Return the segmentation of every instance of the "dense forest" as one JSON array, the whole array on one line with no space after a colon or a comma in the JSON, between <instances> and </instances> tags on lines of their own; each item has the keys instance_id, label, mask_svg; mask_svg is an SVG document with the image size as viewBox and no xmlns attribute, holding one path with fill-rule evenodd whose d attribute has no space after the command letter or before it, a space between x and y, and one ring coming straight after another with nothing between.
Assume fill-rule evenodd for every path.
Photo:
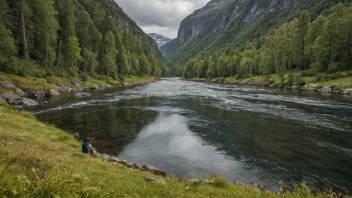
<instances>
[{"instance_id":1,"label":"dense forest","mask_svg":"<svg viewBox=\"0 0 352 198\"><path fill-rule=\"evenodd\" d=\"M136 26L134 22L128 21L127 16L114 1L104 0L0 0L0 71L24 76L29 75L39 77L55 75L69 77L72 73L79 72L97 76L107 76L118 79L126 75L159 77L170 73L166 63L160 54L155 43L145 34L140 29L136 31L131 26Z\"/></svg>"},{"instance_id":2,"label":"dense forest","mask_svg":"<svg viewBox=\"0 0 352 198\"><path fill-rule=\"evenodd\" d=\"M235 77L239 79L259 75L264 75L277 74L285 81L284 77L285 73L296 73L297 84L305 84L301 80L301 76L316 76L316 81L325 80L329 78L343 77L352 74L352 3L347 3L343 4L339 4L322 12L316 19L312 21L308 13L303 13L301 17L283 25L277 29L272 29L268 34L257 39L253 42L249 42L244 46L245 50L229 49L222 53L215 52L210 56L199 59L195 58L188 61L184 68L183 76L186 78L192 78L196 77L200 78Z\"/></svg>"}]
</instances>

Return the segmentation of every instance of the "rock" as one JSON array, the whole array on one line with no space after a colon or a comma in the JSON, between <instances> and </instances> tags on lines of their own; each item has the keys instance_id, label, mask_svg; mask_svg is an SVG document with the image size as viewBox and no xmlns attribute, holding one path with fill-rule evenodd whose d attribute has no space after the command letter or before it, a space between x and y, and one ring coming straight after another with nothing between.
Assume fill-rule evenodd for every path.
<instances>
[{"instance_id":1,"label":"rock","mask_svg":"<svg viewBox=\"0 0 352 198\"><path fill-rule=\"evenodd\" d=\"M99 86L98 85L94 85L89 89L95 90L99 90Z\"/></svg>"},{"instance_id":2,"label":"rock","mask_svg":"<svg viewBox=\"0 0 352 198\"><path fill-rule=\"evenodd\" d=\"M268 86L271 87L273 88L277 86L275 84L271 84L271 85Z\"/></svg>"},{"instance_id":3,"label":"rock","mask_svg":"<svg viewBox=\"0 0 352 198\"><path fill-rule=\"evenodd\" d=\"M325 87L324 87L318 90L320 92L327 93L331 93L333 91L332 87L327 86Z\"/></svg>"},{"instance_id":4,"label":"rock","mask_svg":"<svg viewBox=\"0 0 352 198\"><path fill-rule=\"evenodd\" d=\"M129 168L134 168L133 164L132 163L128 163L127 166Z\"/></svg>"},{"instance_id":5,"label":"rock","mask_svg":"<svg viewBox=\"0 0 352 198\"><path fill-rule=\"evenodd\" d=\"M27 98L23 98L21 104L23 107L27 107L38 106L39 104L39 103L33 100Z\"/></svg>"},{"instance_id":6,"label":"rock","mask_svg":"<svg viewBox=\"0 0 352 198\"><path fill-rule=\"evenodd\" d=\"M88 97L92 95L89 93L83 93L77 92L77 94L76 92L74 96L77 97Z\"/></svg>"},{"instance_id":7,"label":"rock","mask_svg":"<svg viewBox=\"0 0 352 198\"><path fill-rule=\"evenodd\" d=\"M162 176L166 177L166 172L161 170L149 165L143 165L142 169L143 169L148 172L153 173L153 174Z\"/></svg>"},{"instance_id":8,"label":"rock","mask_svg":"<svg viewBox=\"0 0 352 198\"><path fill-rule=\"evenodd\" d=\"M124 160L120 160L118 163L123 165L126 166L128 165L128 162Z\"/></svg>"},{"instance_id":9,"label":"rock","mask_svg":"<svg viewBox=\"0 0 352 198\"><path fill-rule=\"evenodd\" d=\"M192 179L188 180L188 184L189 183L199 182L199 179Z\"/></svg>"},{"instance_id":10,"label":"rock","mask_svg":"<svg viewBox=\"0 0 352 198\"><path fill-rule=\"evenodd\" d=\"M6 101L1 95L0 98L0 103L6 103Z\"/></svg>"},{"instance_id":11,"label":"rock","mask_svg":"<svg viewBox=\"0 0 352 198\"><path fill-rule=\"evenodd\" d=\"M352 89L348 89L343 92L343 93L348 95L352 95Z\"/></svg>"},{"instance_id":12,"label":"rock","mask_svg":"<svg viewBox=\"0 0 352 198\"><path fill-rule=\"evenodd\" d=\"M45 96L45 92L31 89L25 89L27 90L23 90L26 92L27 96L27 97L32 98L41 98Z\"/></svg>"},{"instance_id":13,"label":"rock","mask_svg":"<svg viewBox=\"0 0 352 198\"><path fill-rule=\"evenodd\" d=\"M97 85L99 86L99 89L106 89L106 86L102 84Z\"/></svg>"},{"instance_id":14,"label":"rock","mask_svg":"<svg viewBox=\"0 0 352 198\"><path fill-rule=\"evenodd\" d=\"M161 180L158 180L154 178L145 176L143 177L144 181L152 183L156 183L165 184L165 181Z\"/></svg>"},{"instance_id":15,"label":"rock","mask_svg":"<svg viewBox=\"0 0 352 198\"><path fill-rule=\"evenodd\" d=\"M16 92L19 96L23 97L27 97L27 95L22 89L16 88Z\"/></svg>"},{"instance_id":16,"label":"rock","mask_svg":"<svg viewBox=\"0 0 352 198\"><path fill-rule=\"evenodd\" d=\"M78 87L81 87L81 85L77 80L73 79L72 78L71 83Z\"/></svg>"},{"instance_id":17,"label":"rock","mask_svg":"<svg viewBox=\"0 0 352 198\"><path fill-rule=\"evenodd\" d=\"M79 88L72 88L71 92L82 92L84 89L81 87L77 87Z\"/></svg>"},{"instance_id":18,"label":"rock","mask_svg":"<svg viewBox=\"0 0 352 198\"><path fill-rule=\"evenodd\" d=\"M102 154L103 158L111 162L118 163L119 163L123 160L120 160L118 157L105 154Z\"/></svg>"},{"instance_id":19,"label":"rock","mask_svg":"<svg viewBox=\"0 0 352 198\"><path fill-rule=\"evenodd\" d=\"M56 89L61 93L68 93L72 92L72 88L70 87L65 86L61 86Z\"/></svg>"},{"instance_id":20,"label":"rock","mask_svg":"<svg viewBox=\"0 0 352 198\"><path fill-rule=\"evenodd\" d=\"M6 92L1 95L3 99L4 98L10 105L19 105L22 101L22 97L19 96L11 93Z\"/></svg>"},{"instance_id":21,"label":"rock","mask_svg":"<svg viewBox=\"0 0 352 198\"><path fill-rule=\"evenodd\" d=\"M298 89L298 87L296 86L292 86L292 89Z\"/></svg>"},{"instance_id":22,"label":"rock","mask_svg":"<svg viewBox=\"0 0 352 198\"><path fill-rule=\"evenodd\" d=\"M11 107L13 107L13 108L21 111L24 110L24 107L19 105L15 105Z\"/></svg>"},{"instance_id":23,"label":"rock","mask_svg":"<svg viewBox=\"0 0 352 198\"><path fill-rule=\"evenodd\" d=\"M205 179L205 181L204 179L202 183L204 184L213 185L214 183L215 182L207 179Z\"/></svg>"},{"instance_id":24,"label":"rock","mask_svg":"<svg viewBox=\"0 0 352 198\"><path fill-rule=\"evenodd\" d=\"M24 138L16 138L16 140L24 142L27 140Z\"/></svg>"},{"instance_id":25,"label":"rock","mask_svg":"<svg viewBox=\"0 0 352 198\"><path fill-rule=\"evenodd\" d=\"M132 165L134 169L138 169L141 170L142 168L139 164L133 163Z\"/></svg>"},{"instance_id":26,"label":"rock","mask_svg":"<svg viewBox=\"0 0 352 198\"><path fill-rule=\"evenodd\" d=\"M46 94L47 97L56 97L61 95L60 92L56 91L57 90L50 89Z\"/></svg>"},{"instance_id":27,"label":"rock","mask_svg":"<svg viewBox=\"0 0 352 198\"><path fill-rule=\"evenodd\" d=\"M15 87L12 83L5 81L0 81L0 85L6 89L11 90L15 88Z\"/></svg>"},{"instance_id":28,"label":"rock","mask_svg":"<svg viewBox=\"0 0 352 198\"><path fill-rule=\"evenodd\" d=\"M48 104L48 101L45 101L42 103L47 104Z\"/></svg>"},{"instance_id":29,"label":"rock","mask_svg":"<svg viewBox=\"0 0 352 198\"><path fill-rule=\"evenodd\" d=\"M144 181L151 182L152 183L158 181L154 178L145 176L143 177Z\"/></svg>"}]
</instances>

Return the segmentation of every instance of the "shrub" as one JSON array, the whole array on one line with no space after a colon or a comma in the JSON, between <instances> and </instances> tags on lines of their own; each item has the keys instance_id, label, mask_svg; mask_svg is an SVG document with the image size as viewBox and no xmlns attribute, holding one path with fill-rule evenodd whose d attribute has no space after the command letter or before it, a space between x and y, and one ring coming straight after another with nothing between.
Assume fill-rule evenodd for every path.
<instances>
[{"instance_id":1,"label":"shrub","mask_svg":"<svg viewBox=\"0 0 352 198\"><path fill-rule=\"evenodd\" d=\"M317 75L314 80L314 81L319 82L323 79L323 74L320 73L318 74Z\"/></svg>"},{"instance_id":2,"label":"shrub","mask_svg":"<svg viewBox=\"0 0 352 198\"><path fill-rule=\"evenodd\" d=\"M287 84L288 86L292 86L294 82L294 76L291 72L288 76Z\"/></svg>"},{"instance_id":3,"label":"shrub","mask_svg":"<svg viewBox=\"0 0 352 198\"><path fill-rule=\"evenodd\" d=\"M306 83L301 73L299 73L295 75L294 81L295 85L300 86L304 86Z\"/></svg>"}]
</instances>

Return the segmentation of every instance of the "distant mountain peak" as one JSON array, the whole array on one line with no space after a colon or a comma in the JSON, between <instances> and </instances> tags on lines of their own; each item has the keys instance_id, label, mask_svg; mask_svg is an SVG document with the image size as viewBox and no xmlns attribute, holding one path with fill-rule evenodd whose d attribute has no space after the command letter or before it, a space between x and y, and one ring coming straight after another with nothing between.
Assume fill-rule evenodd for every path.
<instances>
[{"instance_id":1,"label":"distant mountain peak","mask_svg":"<svg viewBox=\"0 0 352 198\"><path fill-rule=\"evenodd\" d=\"M227 1L228 0L212 0L205 5L208 6L216 4L221 4Z\"/></svg>"},{"instance_id":2,"label":"distant mountain peak","mask_svg":"<svg viewBox=\"0 0 352 198\"><path fill-rule=\"evenodd\" d=\"M156 33L152 33L148 34L157 44L159 48L171 41L172 39L169 38L162 35L160 35Z\"/></svg>"}]
</instances>

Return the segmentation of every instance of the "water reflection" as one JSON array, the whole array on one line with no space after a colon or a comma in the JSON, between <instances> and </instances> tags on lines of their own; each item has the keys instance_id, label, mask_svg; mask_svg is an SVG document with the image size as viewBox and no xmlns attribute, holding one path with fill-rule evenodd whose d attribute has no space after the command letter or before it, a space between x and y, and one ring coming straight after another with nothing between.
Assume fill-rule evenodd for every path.
<instances>
[{"instance_id":1,"label":"water reflection","mask_svg":"<svg viewBox=\"0 0 352 198\"><path fill-rule=\"evenodd\" d=\"M143 164L160 164L162 169L168 170L176 176L192 178L215 174L224 177L230 172L237 177L244 174L242 170L241 163L224 154L217 150L217 148L209 144L196 134L189 130L187 118L183 116L176 114L167 115L166 113L159 113L159 114L155 121L151 123L143 129L134 141L126 147L120 154L121 158ZM247 178L247 180L254 180L254 174L252 178Z\"/></svg>"}]
</instances>

